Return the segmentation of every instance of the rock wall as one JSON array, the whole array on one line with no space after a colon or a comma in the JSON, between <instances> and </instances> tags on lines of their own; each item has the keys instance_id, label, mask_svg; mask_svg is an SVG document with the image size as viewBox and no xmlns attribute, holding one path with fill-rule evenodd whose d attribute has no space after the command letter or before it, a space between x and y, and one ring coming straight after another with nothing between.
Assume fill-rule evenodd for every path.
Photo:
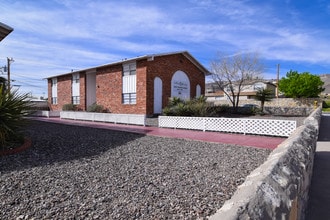
<instances>
[{"instance_id":1,"label":"rock wall","mask_svg":"<svg viewBox=\"0 0 330 220\"><path fill-rule=\"evenodd\" d=\"M276 116L307 116L315 109L308 107L270 107L266 106L268 107L264 107L264 113Z\"/></svg>"},{"instance_id":2,"label":"rock wall","mask_svg":"<svg viewBox=\"0 0 330 220\"><path fill-rule=\"evenodd\" d=\"M288 107L295 108L302 107L306 107L310 108L314 107L316 101L319 107L322 103L322 99L318 98L296 98L298 99L290 98L274 98L273 100L265 102L265 107L269 106L270 107ZM249 99L245 100L241 100L239 101L239 105L249 104L253 104L260 105L260 101L259 101L252 99ZM231 105L230 101L228 100L214 100L208 97L208 101L212 102L217 105L226 104Z\"/></svg>"},{"instance_id":3,"label":"rock wall","mask_svg":"<svg viewBox=\"0 0 330 220\"><path fill-rule=\"evenodd\" d=\"M304 121L304 125L297 128L293 134L276 148L269 156L266 162L256 169L248 176L243 184L239 186L237 190L230 200L226 201L224 205L214 215L210 216L210 220L252 219L256 220L267 219L279 219L300 220L305 218L305 210L307 207L309 186L311 181L316 145L319 129L320 120L322 112L320 106Z\"/></svg>"}]
</instances>

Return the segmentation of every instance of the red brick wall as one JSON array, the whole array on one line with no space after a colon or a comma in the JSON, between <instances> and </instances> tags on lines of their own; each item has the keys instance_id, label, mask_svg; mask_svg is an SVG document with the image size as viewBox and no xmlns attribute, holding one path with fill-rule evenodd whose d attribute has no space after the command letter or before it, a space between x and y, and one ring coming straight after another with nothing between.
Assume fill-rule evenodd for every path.
<instances>
[{"instance_id":1,"label":"red brick wall","mask_svg":"<svg viewBox=\"0 0 330 220\"><path fill-rule=\"evenodd\" d=\"M147 87L148 93L147 100L147 115L153 114L153 101L154 95L153 91L155 77L157 76L161 78L163 85L163 95L162 99L163 105L163 109L168 103L168 101L171 96L171 83L172 77L176 71L180 70L186 73L189 78L190 82L190 95L193 99L196 95L196 87L198 83L201 87L201 93L204 94L205 86L205 77L203 73L182 54L175 54L173 55L164 56L160 57L155 57L153 61L144 61L147 66L147 80L148 78Z\"/></svg>"},{"instance_id":2,"label":"red brick wall","mask_svg":"<svg viewBox=\"0 0 330 220\"><path fill-rule=\"evenodd\" d=\"M63 105L72 103L72 73L67 75L57 77L57 99L58 103L54 105L55 104L51 104L52 93L52 89L51 86L52 80L48 78L48 102L51 110L62 110ZM86 77L84 73L80 73L80 104L77 106L79 110L85 110L85 98L86 94L85 85L85 81Z\"/></svg>"},{"instance_id":3,"label":"red brick wall","mask_svg":"<svg viewBox=\"0 0 330 220\"><path fill-rule=\"evenodd\" d=\"M47 82L48 88L47 86L48 90L48 105L51 111L54 110L55 110L52 104L51 105L52 93L52 85L51 87L52 83L52 79L48 79Z\"/></svg>"},{"instance_id":4,"label":"red brick wall","mask_svg":"<svg viewBox=\"0 0 330 220\"><path fill-rule=\"evenodd\" d=\"M96 96L97 104L102 105L108 110L112 113L138 114L146 114L146 100L145 79L146 71L144 66L137 63L137 99L136 104L122 104L122 64L97 69L96 78Z\"/></svg>"},{"instance_id":5,"label":"red brick wall","mask_svg":"<svg viewBox=\"0 0 330 220\"><path fill-rule=\"evenodd\" d=\"M52 98L51 91L51 80L48 81L50 81L48 85L49 85L50 94L49 98L50 108L53 110L62 110L63 105L66 104L71 103L72 98L71 97L72 92L71 87L72 75L70 74L68 75L66 75L57 77L57 98L58 104L53 105L52 103L51 105L51 96Z\"/></svg>"},{"instance_id":6,"label":"red brick wall","mask_svg":"<svg viewBox=\"0 0 330 220\"><path fill-rule=\"evenodd\" d=\"M96 96L97 104L102 105L110 112L115 113L142 114L153 115L154 80L156 76L160 77L163 83L163 108L167 105L169 97L171 96L171 80L174 73L179 70L185 72L189 78L190 82L190 93L191 98L196 97L196 86L198 83L201 87L201 93L204 94L205 86L205 77L203 73L182 54L176 54L158 57L155 57L153 61L141 60L137 60L137 100L136 104L122 104L122 64L103 67L96 70ZM71 87L72 74L58 77L58 105L50 105L52 110L61 110L63 105L70 103L72 94ZM88 106L86 106L86 74L83 72L80 73L80 103L79 108L85 111ZM49 102L51 102L51 81L49 78L48 83Z\"/></svg>"},{"instance_id":7,"label":"red brick wall","mask_svg":"<svg viewBox=\"0 0 330 220\"><path fill-rule=\"evenodd\" d=\"M114 112L114 110L118 109L118 104L120 103L121 99L121 84L122 86L121 78L121 74L122 70L121 65L115 65L117 66L113 66L101 68L97 69L96 78L96 99L97 104L102 105L108 110L111 112Z\"/></svg>"}]
</instances>

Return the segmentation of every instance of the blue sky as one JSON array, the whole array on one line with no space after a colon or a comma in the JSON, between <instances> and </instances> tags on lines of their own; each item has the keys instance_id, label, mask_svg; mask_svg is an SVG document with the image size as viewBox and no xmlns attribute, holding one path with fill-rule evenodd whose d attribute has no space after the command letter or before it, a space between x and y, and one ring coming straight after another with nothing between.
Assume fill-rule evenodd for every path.
<instances>
[{"instance_id":1,"label":"blue sky","mask_svg":"<svg viewBox=\"0 0 330 220\"><path fill-rule=\"evenodd\" d=\"M284 76L291 69L300 72L308 71L314 74L330 73L330 3L326 0L200 0L164 1L139 0L133 1L77 0L1 0L0 5L1 12L0 21L12 27L15 30L0 43L0 66L6 65L6 57L13 57L15 61L11 65L11 79L16 80L13 85L20 85L20 92L31 92L34 96L47 95L47 83L43 78L85 68L96 66L142 55L187 50L201 63L209 70L211 61L216 59L219 53L230 55L242 52L257 52L265 66L264 79L276 78L277 64L280 64L280 76Z\"/></svg>"}]
</instances>

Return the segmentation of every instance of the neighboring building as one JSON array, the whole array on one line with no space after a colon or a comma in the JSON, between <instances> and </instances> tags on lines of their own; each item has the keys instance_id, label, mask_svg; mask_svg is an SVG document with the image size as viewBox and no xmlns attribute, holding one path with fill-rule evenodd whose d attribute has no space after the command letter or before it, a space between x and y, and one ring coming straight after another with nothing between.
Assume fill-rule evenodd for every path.
<instances>
[{"instance_id":1,"label":"neighboring building","mask_svg":"<svg viewBox=\"0 0 330 220\"><path fill-rule=\"evenodd\" d=\"M239 99L242 100L246 100L253 99L254 101L257 91L262 88L265 89L269 89L273 91L275 97L276 86L273 81L258 80L254 80L254 81L249 82L244 85L240 93ZM210 83L206 84L206 92L205 96L206 96L208 101L214 102L215 101L228 100L227 96L224 92L220 90L219 86L215 83Z\"/></svg>"},{"instance_id":2,"label":"neighboring building","mask_svg":"<svg viewBox=\"0 0 330 220\"><path fill-rule=\"evenodd\" d=\"M5 24L4 24L0 22L0 41L1 41L8 35L13 31L13 28L10 27Z\"/></svg>"},{"instance_id":3,"label":"neighboring building","mask_svg":"<svg viewBox=\"0 0 330 220\"><path fill-rule=\"evenodd\" d=\"M94 103L101 105L109 112L114 113L141 114L150 115L159 114L168 103L169 97L179 97L185 99L193 98L204 94L205 88L205 76L209 74L208 70L199 63L191 54L186 51L181 52L167 53L142 56L91 68L50 77L47 78L48 82L48 99L51 110L62 110L63 105L70 103L77 105L80 110L85 110Z\"/></svg>"}]
</instances>

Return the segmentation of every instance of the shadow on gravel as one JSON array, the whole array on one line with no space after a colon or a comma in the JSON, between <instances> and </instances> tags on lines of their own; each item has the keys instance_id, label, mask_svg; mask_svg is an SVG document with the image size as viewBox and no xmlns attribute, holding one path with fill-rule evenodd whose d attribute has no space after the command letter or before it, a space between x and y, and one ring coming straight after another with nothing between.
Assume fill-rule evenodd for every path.
<instances>
[{"instance_id":1,"label":"shadow on gravel","mask_svg":"<svg viewBox=\"0 0 330 220\"><path fill-rule=\"evenodd\" d=\"M36 121L31 121L25 130L26 135L32 139L32 146L28 149L18 154L5 156L0 157L0 172L25 169L38 166L50 165L54 163L65 162L82 158L97 156L107 151L144 136L144 135L132 133L94 128L59 124Z\"/></svg>"}]
</instances>

